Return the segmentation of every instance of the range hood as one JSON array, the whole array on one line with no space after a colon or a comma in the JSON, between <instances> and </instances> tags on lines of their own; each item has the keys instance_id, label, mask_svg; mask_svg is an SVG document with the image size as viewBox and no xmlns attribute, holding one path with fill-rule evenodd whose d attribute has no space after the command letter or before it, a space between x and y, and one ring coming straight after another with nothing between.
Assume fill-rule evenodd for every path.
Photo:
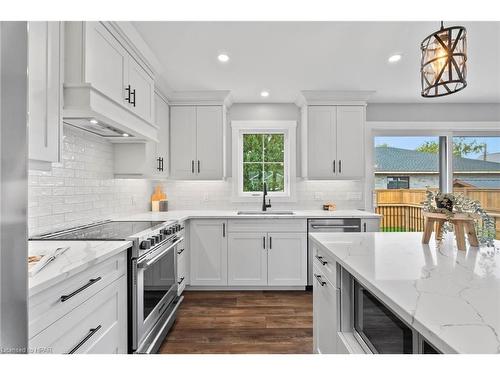
<instances>
[{"instance_id":1,"label":"range hood","mask_svg":"<svg viewBox=\"0 0 500 375\"><path fill-rule=\"evenodd\" d=\"M73 118L71 119L64 119L64 123L66 124L94 134L106 138L135 138L134 136L121 130L109 125L101 123L97 120L93 118L89 119L85 118Z\"/></svg>"}]
</instances>

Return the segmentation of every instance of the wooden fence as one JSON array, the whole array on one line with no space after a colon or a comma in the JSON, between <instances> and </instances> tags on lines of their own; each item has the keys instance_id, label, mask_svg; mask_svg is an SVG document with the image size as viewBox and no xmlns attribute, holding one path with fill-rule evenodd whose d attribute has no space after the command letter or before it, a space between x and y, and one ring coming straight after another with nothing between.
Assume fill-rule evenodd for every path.
<instances>
[{"instance_id":1,"label":"wooden fence","mask_svg":"<svg viewBox=\"0 0 500 375\"><path fill-rule=\"evenodd\" d=\"M425 199L425 189L379 189L375 190L376 196L376 212L382 215L381 228L382 231L395 231L399 232L412 231L423 231L424 220L422 213L422 203ZM500 240L500 189L455 188L454 192L463 194L471 198L480 202L482 206L496 220L496 238Z\"/></svg>"}]
</instances>

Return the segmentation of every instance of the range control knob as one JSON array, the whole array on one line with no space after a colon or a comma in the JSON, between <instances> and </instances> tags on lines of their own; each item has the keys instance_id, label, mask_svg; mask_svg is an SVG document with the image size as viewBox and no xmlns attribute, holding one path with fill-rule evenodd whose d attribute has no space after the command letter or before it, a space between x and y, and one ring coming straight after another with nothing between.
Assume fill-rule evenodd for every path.
<instances>
[{"instance_id":1,"label":"range control knob","mask_svg":"<svg viewBox=\"0 0 500 375\"><path fill-rule=\"evenodd\" d=\"M140 244L140 249L149 249L151 246L151 242L148 240L143 240Z\"/></svg>"},{"instance_id":2,"label":"range control knob","mask_svg":"<svg viewBox=\"0 0 500 375\"><path fill-rule=\"evenodd\" d=\"M167 230L165 229L161 229L161 234L165 236L167 235Z\"/></svg>"},{"instance_id":3,"label":"range control knob","mask_svg":"<svg viewBox=\"0 0 500 375\"><path fill-rule=\"evenodd\" d=\"M172 229L170 228L168 229L167 230L167 235L171 235L172 233Z\"/></svg>"},{"instance_id":4,"label":"range control knob","mask_svg":"<svg viewBox=\"0 0 500 375\"><path fill-rule=\"evenodd\" d=\"M154 237L150 237L148 240L150 241L151 245L155 245L156 243L156 239Z\"/></svg>"},{"instance_id":5,"label":"range control knob","mask_svg":"<svg viewBox=\"0 0 500 375\"><path fill-rule=\"evenodd\" d=\"M155 243L159 243L161 240L159 235L156 235L152 237L156 238L155 239Z\"/></svg>"},{"instance_id":6,"label":"range control knob","mask_svg":"<svg viewBox=\"0 0 500 375\"><path fill-rule=\"evenodd\" d=\"M176 233L178 230L177 226L173 226L172 229L173 233Z\"/></svg>"},{"instance_id":7,"label":"range control knob","mask_svg":"<svg viewBox=\"0 0 500 375\"><path fill-rule=\"evenodd\" d=\"M163 241L165 239L163 234L161 232L158 236L160 241Z\"/></svg>"}]
</instances>

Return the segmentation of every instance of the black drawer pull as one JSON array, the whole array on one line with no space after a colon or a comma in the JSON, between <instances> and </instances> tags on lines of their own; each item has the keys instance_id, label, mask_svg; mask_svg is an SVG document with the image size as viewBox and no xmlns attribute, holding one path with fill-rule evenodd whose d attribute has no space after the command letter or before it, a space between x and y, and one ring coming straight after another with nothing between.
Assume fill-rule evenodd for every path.
<instances>
[{"instance_id":1,"label":"black drawer pull","mask_svg":"<svg viewBox=\"0 0 500 375\"><path fill-rule=\"evenodd\" d=\"M185 249L184 248L179 250L178 250L177 254L180 255Z\"/></svg>"},{"instance_id":2,"label":"black drawer pull","mask_svg":"<svg viewBox=\"0 0 500 375\"><path fill-rule=\"evenodd\" d=\"M82 341L75 346L72 350L67 353L69 354L73 354L82 346L98 331L103 327L100 325L99 324L96 328L90 329L88 334L84 337Z\"/></svg>"},{"instance_id":3,"label":"black drawer pull","mask_svg":"<svg viewBox=\"0 0 500 375\"><path fill-rule=\"evenodd\" d=\"M182 276L178 282L178 283L180 286L185 278L183 277Z\"/></svg>"},{"instance_id":4,"label":"black drawer pull","mask_svg":"<svg viewBox=\"0 0 500 375\"><path fill-rule=\"evenodd\" d=\"M325 286L327 283L324 281L322 279L320 275L314 274L314 275L320 284L321 286Z\"/></svg>"},{"instance_id":5,"label":"black drawer pull","mask_svg":"<svg viewBox=\"0 0 500 375\"><path fill-rule=\"evenodd\" d=\"M323 257L317 255L315 256L322 265L326 265L328 262L324 260L323 261Z\"/></svg>"},{"instance_id":6,"label":"black drawer pull","mask_svg":"<svg viewBox=\"0 0 500 375\"><path fill-rule=\"evenodd\" d=\"M67 301L68 300L76 295L89 287L102 279L102 277L96 277L98 278L90 279L89 282L73 292L67 295L64 295L60 297L60 301L63 302Z\"/></svg>"}]
</instances>

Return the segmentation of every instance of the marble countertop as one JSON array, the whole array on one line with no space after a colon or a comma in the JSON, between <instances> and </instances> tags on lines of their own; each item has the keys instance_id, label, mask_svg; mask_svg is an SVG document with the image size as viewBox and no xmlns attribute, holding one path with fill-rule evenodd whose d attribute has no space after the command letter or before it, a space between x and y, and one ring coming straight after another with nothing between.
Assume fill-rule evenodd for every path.
<instances>
[{"instance_id":1,"label":"marble countertop","mask_svg":"<svg viewBox=\"0 0 500 375\"><path fill-rule=\"evenodd\" d=\"M436 244L433 236L429 245L421 244L422 233L315 233L309 235L313 241L326 250L331 252L340 264L410 325L418 331L440 350L446 353L500 353L500 251L500 241L495 242L495 248L479 248L468 247L467 251L458 251L453 236L449 234L440 246Z\"/></svg>"},{"instance_id":2,"label":"marble countertop","mask_svg":"<svg viewBox=\"0 0 500 375\"><path fill-rule=\"evenodd\" d=\"M189 219L204 218L270 218L274 219L279 218L333 218L337 217L348 218L377 218L381 215L361 210L338 210L334 211L314 210L291 210L295 213L292 215L274 215L270 214L252 215L238 215L236 210L174 210L165 212L148 212L130 215L118 218L122 220L149 220L158 221L176 220L180 221Z\"/></svg>"},{"instance_id":3,"label":"marble countertop","mask_svg":"<svg viewBox=\"0 0 500 375\"><path fill-rule=\"evenodd\" d=\"M28 251L29 255L39 255L44 254L58 247L71 247L66 251L33 276L28 278L30 297L51 286L109 258L127 249L132 246L132 242L128 241L28 241Z\"/></svg>"}]
</instances>

